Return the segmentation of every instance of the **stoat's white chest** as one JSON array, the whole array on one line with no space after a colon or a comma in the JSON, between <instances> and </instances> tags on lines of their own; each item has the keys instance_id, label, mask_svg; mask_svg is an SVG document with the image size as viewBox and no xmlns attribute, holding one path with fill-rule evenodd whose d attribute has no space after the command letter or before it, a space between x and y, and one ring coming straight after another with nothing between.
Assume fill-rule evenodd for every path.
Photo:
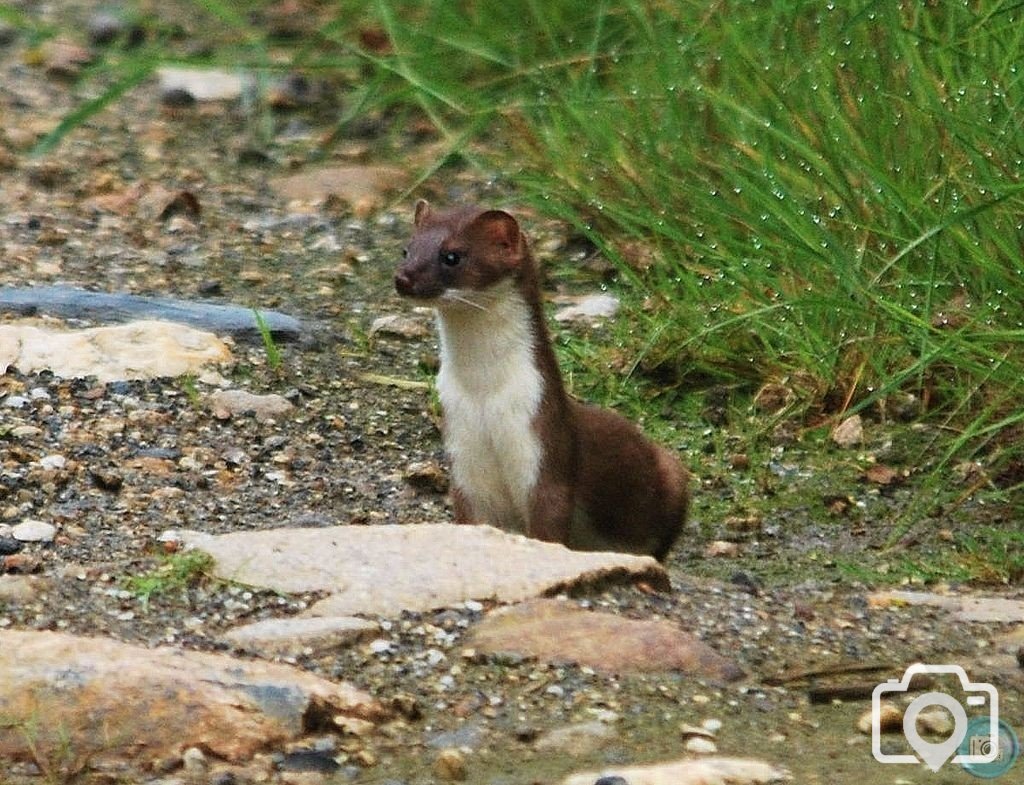
<instances>
[{"instance_id":1,"label":"stoat's white chest","mask_svg":"<svg viewBox=\"0 0 1024 785\"><path fill-rule=\"evenodd\" d=\"M538 480L543 447L532 425L543 395L543 380L533 355L534 332L531 325L529 307L517 291L508 288L487 299L486 310L445 308L438 311L441 348L441 368L436 382L444 413L445 446L451 460L454 483L469 503L475 521L524 532L529 516L530 496Z\"/></svg>"}]
</instances>

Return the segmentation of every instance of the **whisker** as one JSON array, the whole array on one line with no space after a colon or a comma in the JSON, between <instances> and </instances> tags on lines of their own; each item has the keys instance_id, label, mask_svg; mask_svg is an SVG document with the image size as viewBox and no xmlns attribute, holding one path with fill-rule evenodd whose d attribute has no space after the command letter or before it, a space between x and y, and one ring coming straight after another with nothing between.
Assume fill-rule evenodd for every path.
<instances>
[{"instance_id":1,"label":"whisker","mask_svg":"<svg viewBox=\"0 0 1024 785\"><path fill-rule=\"evenodd\" d=\"M442 296L447 300L457 302L470 306L484 312L488 310L486 306L473 300L449 290Z\"/></svg>"}]
</instances>

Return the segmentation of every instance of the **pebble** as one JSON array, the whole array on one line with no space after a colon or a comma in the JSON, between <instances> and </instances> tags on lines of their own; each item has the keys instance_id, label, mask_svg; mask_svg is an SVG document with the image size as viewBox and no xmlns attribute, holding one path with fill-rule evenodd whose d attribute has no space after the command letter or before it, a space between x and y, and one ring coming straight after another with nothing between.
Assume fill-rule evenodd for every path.
<instances>
[{"instance_id":1,"label":"pebble","mask_svg":"<svg viewBox=\"0 0 1024 785\"><path fill-rule=\"evenodd\" d=\"M696 754L713 754L717 752L717 746L713 740L703 736L692 736L685 741L684 746L686 751Z\"/></svg>"},{"instance_id":2,"label":"pebble","mask_svg":"<svg viewBox=\"0 0 1024 785\"><path fill-rule=\"evenodd\" d=\"M16 525L12 529L12 536L17 540L23 542L49 542L53 540L56 533L56 527L51 524L45 522L32 519L27 519Z\"/></svg>"},{"instance_id":3,"label":"pebble","mask_svg":"<svg viewBox=\"0 0 1024 785\"><path fill-rule=\"evenodd\" d=\"M23 548L23 543L12 536L0 536L0 557L17 553Z\"/></svg>"},{"instance_id":4,"label":"pebble","mask_svg":"<svg viewBox=\"0 0 1024 785\"><path fill-rule=\"evenodd\" d=\"M889 733L901 731L903 727L903 712L896 706L890 703L881 703L879 709L879 728L882 733ZM872 735L873 723L873 712L870 710L863 713L857 721L857 729L864 734Z\"/></svg>"},{"instance_id":5,"label":"pebble","mask_svg":"<svg viewBox=\"0 0 1024 785\"><path fill-rule=\"evenodd\" d=\"M451 781L461 781L466 779L467 773L464 756L458 750L449 748L441 751L435 759L433 767L434 774L441 779Z\"/></svg>"},{"instance_id":6,"label":"pebble","mask_svg":"<svg viewBox=\"0 0 1024 785\"><path fill-rule=\"evenodd\" d=\"M42 468L48 470L56 470L63 469L67 463L66 458L62 455L54 454L52 455L45 456L39 460L39 463Z\"/></svg>"},{"instance_id":7,"label":"pebble","mask_svg":"<svg viewBox=\"0 0 1024 785\"><path fill-rule=\"evenodd\" d=\"M124 31L124 24L116 15L101 11L93 15L88 21L88 36L91 43L98 46L108 45L117 39Z\"/></svg>"},{"instance_id":8,"label":"pebble","mask_svg":"<svg viewBox=\"0 0 1024 785\"><path fill-rule=\"evenodd\" d=\"M182 757L182 765L186 774L193 775L200 774L206 771L207 761L205 755L199 747L190 747L183 752Z\"/></svg>"}]
</instances>

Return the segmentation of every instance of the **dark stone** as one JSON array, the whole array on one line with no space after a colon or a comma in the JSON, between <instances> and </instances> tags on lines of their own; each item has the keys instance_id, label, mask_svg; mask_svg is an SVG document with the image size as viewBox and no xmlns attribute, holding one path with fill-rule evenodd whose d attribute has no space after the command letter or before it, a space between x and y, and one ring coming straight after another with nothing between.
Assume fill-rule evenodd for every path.
<instances>
[{"instance_id":1,"label":"dark stone","mask_svg":"<svg viewBox=\"0 0 1024 785\"><path fill-rule=\"evenodd\" d=\"M277 767L282 771L332 773L341 768L329 752L314 750L301 750L285 754Z\"/></svg>"},{"instance_id":2,"label":"dark stone","mask_svg":"<svg viewBox=\"0 0 1024 785\"><path fill-rule=\"evenodd\" d=\"M620 776L615 775L613 776L604 776L595 781L594 785L629 785L626 779Z\"/></svg>"},{"instance_id":3,"label":"dark stone","mask_svg":"<svg viewBox=\"0 0 1024 785\"><path fill-rule=\"evenodd\" d=\"M124 25L121 19L113 14L102 12L98 12L92 16L88 24L88 35L91 43L98 46L103 46L114 42L124 31Z\"/></svg>"},{"instance_id":4,"label":"dark stone","mask_svg":"<svg viewBox=\"0 0 1024 785\"><path fill-rule=\"evenodd\" d=\"M196 105L196 99L189 91L183 88L172 88L163 91L160 97L161 103L165 106L171 108L188 108Z\"/></svg>"},{"instance_id":5,"label":"dark stone","mask_svg":"<svg viewBox=\"0 0 1024 785\"><path fill-rule=\"evenodd\" d=\"M241 306L217 304L171 298L142 296L122 293L94 292L67 286L40 286L36 287L0 287L0 311L24 315L45 314L61 318L86 319L101 323L124 322L139 319L155 319L186 324L219 334L228 334L237 339L259 344L263 341L253 309ZM276 311L260 309L259 313L276 342L295 342L303 336L303 325L297 318Z\"/></svg>"},{"instance_id":6,"label":"dark stone","mask_svg":"<svg viewBox=\"0 0 1024 785\"><path fill-rule=\"evenodd\" d=\"M0 536L0 556L10 555L18 552L23 548L23 543L12 537Z\"/></svg>"}]
</instances>

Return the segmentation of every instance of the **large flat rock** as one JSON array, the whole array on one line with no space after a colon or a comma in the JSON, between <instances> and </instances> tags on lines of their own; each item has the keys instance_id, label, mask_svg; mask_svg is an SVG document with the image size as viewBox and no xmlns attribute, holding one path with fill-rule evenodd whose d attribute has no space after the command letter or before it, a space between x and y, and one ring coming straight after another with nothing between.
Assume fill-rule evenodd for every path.
<instances>
[{"instance_id":1,"label":"large flat rock","mask_svg":"<svg viewBox=\"0 0 1024 785\"><path fill-rule=\"evenodd\" d=\"M48 370L63 378L96 377L100 382L180 376L186 374L216 373L214 368L231 360L231 353L226 344L213 334L180 324L158 321L139 321L121 325L69 330L32 323L0 324L0 374L12 366L25 373Z\"/></svg>"},{"instance_id":2,"label":"large flat rock","mask_svg":"<svg viewBox=\"0 0 1024 785\"><path fill-rule=\"evenodd\" d=\"M704 678L727 682L741 678L744 674L739 667L695 636L667 620L635 620L608 613L584 610L574 604L552 599L540 599L493 611L474 629L468 642L471 647L490 653L512 651L548 661L572 661L604 673L644 672L676 670Z\"/></svg>"},{"instance_id":3,"label":"large flat rock","mask_svg":"<svg viewBox=\"0 0 1024 785\"><path fill-rule=\"evenodd\" d=\"M503 532L492 527L449 524L422 524L418 525L344 526L320 528L290 528L214 535L185 530L164 535L213 555L216 575L253 586L287 592L325 591L332 593L309 609L310 616L347 616L358 614L393 616L404 610L421 611L447 607L472 599L512 602L606 582L644 581L664 591L671 587L663 567L651 557L604 552L576 552L561 546Z\"/></svg>"},{"instance_id":4,"label":"large flat rock","mask_svg":"<svg viewBox=\"0 0 1024 785\"><path fill-rule=\"evenodd\" d=\"M762 761L733 758L687 759L641 766L613 767L600 772L585 772L572 775L565 779L561 785L594 785L599 782L632 785L764 785L790 780L788 774L782 769Z\"/></svg>"},{"instance_id":5,"label":"large flat rock","mask_svg":"<svg viewBox=\"0 0 1024 785\"><path fill-rule=\"evenodd\" d=\"M387 711L371 696L347 684L331 682L287 665L238 659L224 655L167 648L148 649L111 640L50 632L0 631L0 760L30 760L70 753L83 760L131 760L140 764L173 757L193 746L235 763L246 760L259 750L294 739L339 714L373 722L387 718Z\"/></svg>"},{"instance_id":6,"label":"large flat rock","mask_svg":"<svg viewBox=\"0 0 1024 785\"><path fill-rule=\"evenodd\" d=\"M86 319L103 324L120 323L136 320L157 320L183 324L238 339L258 342L263 339L253 309L243 306L121 293L95 292L68 286L55 285L28 287L0 287L0 312L9 312L24 316L46 315L66 319ZM259 309L259 313L274 339L282 342L298 340L302 333L302 325L296 318L276 311Z\"/></svg>"}]
</instances>

